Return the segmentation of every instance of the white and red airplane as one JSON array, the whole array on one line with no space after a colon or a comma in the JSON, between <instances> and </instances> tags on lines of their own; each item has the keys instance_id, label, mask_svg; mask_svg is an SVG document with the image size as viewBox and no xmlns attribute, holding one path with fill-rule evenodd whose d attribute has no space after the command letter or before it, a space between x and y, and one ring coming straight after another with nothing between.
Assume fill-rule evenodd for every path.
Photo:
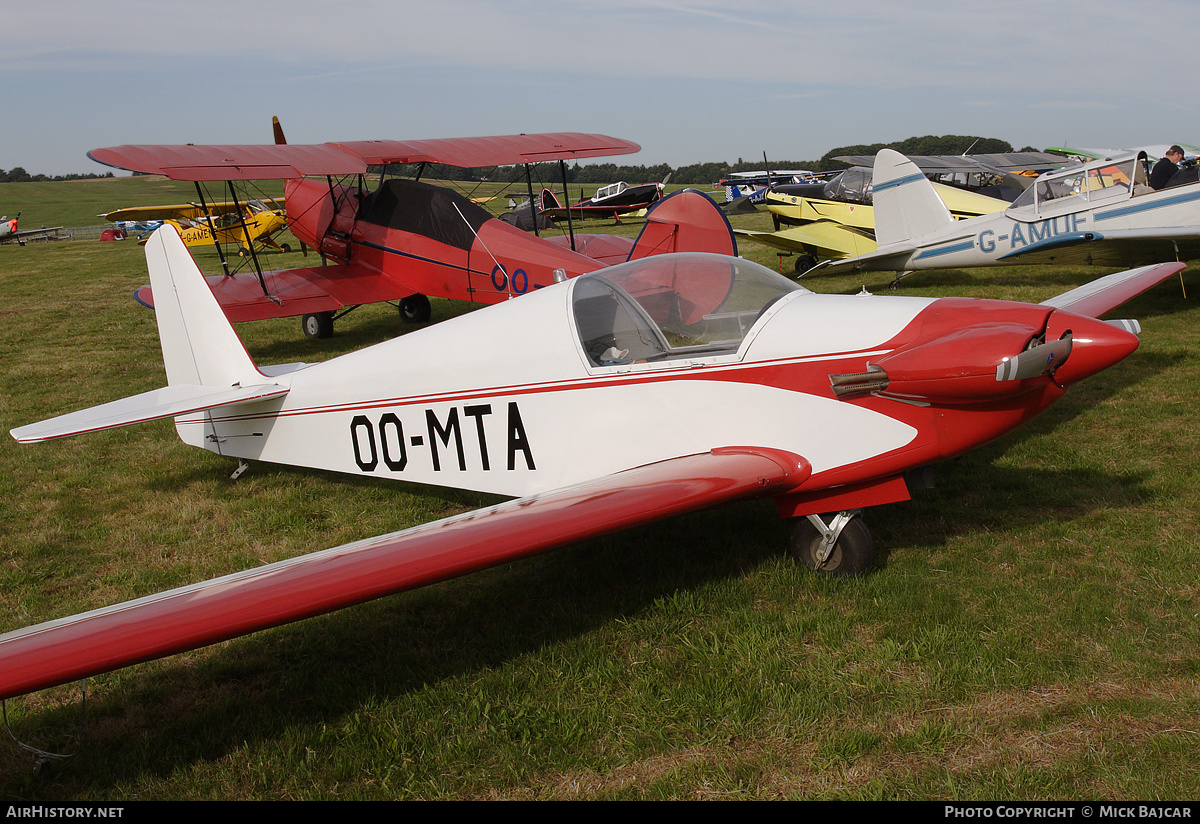
<instances>
[{"instance_id":1,"label":"white and red airplane","mask_svg":"<svg viewBox=\"0 0 1200 824\"><path fill-rule=\"evenodd\" d=\"M58 232L63 228L62 226L52 227L45 227L34 230L18 230L19 212L16 217L10 219L6 215L0 218L0 244L11 242L16 242L23 246L29 240L50 240L57 239Z\"/></svg>"},{"instance_id":2,"label":"white and red airplane","mask_svg":"<svg viewBox=\"0 0 1200 824\"><path fill-rule=\"evenodd\" d=\"M1182 268L1174 263L1113 274L1038 305L975 299L816 294L763 267L731 256L695 253L653 256L589 273L322 363L258 367L251 360L176 232L165 226L146 245L168 386L11 431L19 442L34 442L171 416L184 442L244 461L257 460L511 495L515 501L0 635L0 698L11 697L384 596L639 524L748 497L772 497L781 516L798 519L791 550L804 563L826 573L853 574L872 564L874 547L859 510L909 498L908 472L995 439L1037 415L1076 382L1121 360L1138 346L1135 321L1100 321L1097 317Z\"/></svg>"}]
</instances>

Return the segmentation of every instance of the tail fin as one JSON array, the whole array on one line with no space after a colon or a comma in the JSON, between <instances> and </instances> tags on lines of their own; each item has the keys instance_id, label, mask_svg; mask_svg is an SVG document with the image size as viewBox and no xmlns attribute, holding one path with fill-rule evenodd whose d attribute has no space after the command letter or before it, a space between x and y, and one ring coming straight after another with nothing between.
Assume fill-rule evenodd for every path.
<instances>
[{"instance_id":1,"label":"tail fin","mask_svg":"<svg viewBox=\"0 0 1200 824\"><path fill-rule=\"evenodd\" d=\"M707 252L737 256L737 246L733 231L723 211L711 198L696 189L685 189L659 199L646 214L646 222L629 255L628 260L636 260L653 255L678 252Z\"/></svg>"},{"instance_id":2,"label":"tail fin","mask_svg":"<svg viewBox=\"0 0 1200 824\"><path fill-rule=\"evenodd\" d=\"M251 385L265 380L244 348L176 230L168 225L156 230L145 247L168 385L184 384L228 388L235 385Z\"/></svg>"},{"instance_id":3,"label":"tail fin","mask_svg":"<svg viewBox=\"0 0 1200 824\"><path fill-rule=\"evenodd\" d=\"M157 230L145 246L156 304L156 314L168 383L166 387L11 430L11 435L20 442L27 443L69 436L234 404L251 402L283 396L289 389L259 372L241 344L174 227L166 226Z\"/></svg>"},{"instance_id":4,"label":"tail fin","mask_svg":"<svg viewBox=\"0 0 1200 824\"><path fill-rule=\"evenodd\" d=\"M941 229L953 223L953 218L930 182L913 162L894 150L882 149L876 156L873 175L873 198L876 240L879 247L894 243L904 242Z\"/></svg>"}]
</instances>

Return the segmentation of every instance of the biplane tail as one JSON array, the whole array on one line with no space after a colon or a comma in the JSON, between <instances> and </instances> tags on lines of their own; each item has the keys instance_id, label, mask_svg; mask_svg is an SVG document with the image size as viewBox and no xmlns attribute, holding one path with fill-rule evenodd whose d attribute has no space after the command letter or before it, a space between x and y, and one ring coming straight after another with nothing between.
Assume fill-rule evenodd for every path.
<instances>
[{"instance_id":1,"label":"biplane tail","mask_svg":"<svg viewBox=\"0 0 1200 824\"><path fill-rule=\"evenodd\" d=\"M156 317L169 386L10 430L10 434L21 443L35 442L107 429L157 419L182 415L238 403L245 403L283 396L289 391L256 368L182 241L176 229L167 225L155 231L145 247L155 301Z\"/></svg>"},{"instance_id":2,"label":"biplane tail","mask_svg":"<svg viewBox=\"0 0 1200 824\"><path fill-rule=\"evenodd\" d=\"M908 241L952 225L954 219L929 180L913 162L898 152L884 148L876 156L873 174L873 199L876 241L879 247Z\"/></svg>"},{"instance_id":3,"label":"biplane tail","mask_svg":"<svg viewBox=\"0 0 1200 824\"><path fill-rule=\"evenodd\" d=\"M654 255L681 252L706 252L733 256L737 256L737 246L732 227L718 204L702 192L694 189L683 189L660 199L647 211L646 222L629 255L629 261Z\"/></svg>"}]
</instances>

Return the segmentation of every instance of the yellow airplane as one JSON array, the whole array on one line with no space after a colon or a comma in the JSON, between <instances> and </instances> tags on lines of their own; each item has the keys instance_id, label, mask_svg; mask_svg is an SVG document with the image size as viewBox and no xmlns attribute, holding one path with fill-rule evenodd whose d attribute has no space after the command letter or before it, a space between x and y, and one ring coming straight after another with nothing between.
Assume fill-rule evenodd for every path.
<instances>
[{"instance_id":1,"label":"yellow airplane","mask_svg":"<svg viewBox=\"0 0 1200 824\"><path fill-rule=\"evenodd\" d=\"M176 227L187 246L201 246L213 243L213 229L217 241L223 244L238 244L242 255L249 253L251 243L283 252L290 251L290 244L277 244L272 236L287 227L286 215L283 204L271 199L207 204L207 208L194 204L136 207L115 210L103 216L110 221L125 224L130 228L143 229L156 228L159 223L168 223Z\"/></svg>"},{"instance_id":2,"label":"yellow airplane","mask_svg":"<svg viewBox=\"0 0 1200 824\"><path fill-rule=\"evenodd\" d=\"M827 183L802 186L785 186L767 193L765 202L777 229L773 232L735 229L736 234L796 255L795 272L800 276L824 259L838 259L866 254L876 250L874 209L871 203L871 169L853 167ZM1009 206L1009 202L951 186L935 183L935 189L952 214L959 219L1002 211Z\"/></svg>"}]
</instances>

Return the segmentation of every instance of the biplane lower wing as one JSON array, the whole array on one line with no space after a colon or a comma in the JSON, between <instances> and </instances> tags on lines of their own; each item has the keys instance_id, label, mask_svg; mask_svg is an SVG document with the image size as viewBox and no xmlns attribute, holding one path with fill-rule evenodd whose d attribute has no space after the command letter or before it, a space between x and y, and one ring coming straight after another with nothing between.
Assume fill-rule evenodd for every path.
<instances>
[{"instance_id":1,"label":"biplane lower wing","mask_svg":"<svg viewBox=\"0 0 1200 824\"><path fill-rule=\"evenodd\" d=\"M374 268L355 263L318 267L281 270L264 272L262 283L254 273L211 276L205 278L229 320L236 323L297 316L328 311L337 311L350 306L399 300L414 293L414 289L382 274ZM135 300L150 308L154 307L152 288L148 284L135 291ZM267 293L262 290L265 282Z\"/></svg>"},{"instance_id":2,"label":"biplane lower wing","mask_svg":"<svg viewBox=\"0 0 1200 824\"><path fill-rule=\"evenodd\" d=\"M803 481L812 470L807 460L777 449L733 447L671 459L555 491L519 499L387 535L376 537L0 635L0 700L265 629L444 580L593 537L738 499L767 495Z\"/></svg>"}]
</instances>

